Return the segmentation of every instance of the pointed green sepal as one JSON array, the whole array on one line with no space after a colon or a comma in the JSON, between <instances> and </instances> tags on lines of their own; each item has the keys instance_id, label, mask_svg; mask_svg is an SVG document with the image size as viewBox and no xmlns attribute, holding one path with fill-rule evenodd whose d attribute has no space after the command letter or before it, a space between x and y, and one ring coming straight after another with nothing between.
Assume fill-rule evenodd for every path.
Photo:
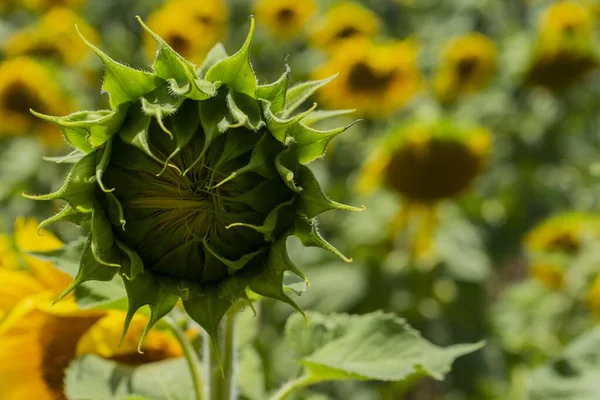
<instances>
[{"instance_id":1,"label":"pointed green sepal","mask_svg":"<svg viewBox=\"0 0 600 400\"><path fill-rule=\"evenodd\" d=\"M290 216L294 215L295 211L295 199L293 198L279 205L267 215L262 225L257 225L241 222L232 223L225 228L229 229L233 227L245 227L256 231L264 235L266 241L273 242L281 231L287 229L281 224L289 220Z\"/></svg>"},{"instance_id":2,"label":"pointed green sepal","mask_svg":"<svg viewBox=\"0 0 600 400\"><path fill-rule=\"evenodd\" d=\"M87 155L78 162L69 173L62 187L56 192L45 195L31 195L23 194L24 197L34 200L50 200L61 199L66 201L79 212L88 213L92 211L94 204L94 190L96 186L95 172L96 166L96 154L92 153Z\"/></svg>"},{"instance_id":3,"label":"pointed green sepal","mask_svg":"<svg viewBox=\"0 0 600 400\"><path fill-rule=\"evenodd\" d=\"M283 111L285 107L286 95L289 85L290 69L286 62L285 68L286 69L282 76L276 81L270 84L264 85L259 85L257 91L257 97L261 100L268 102L269 108L273 115L279 116Z\"/></svg>"},{"instance_id":4,"label":"pointed green sepal","mask_svg":"<svg viewBox=\"0 0 600 400\"><path fill-rule=\"evenodd\" d=\"M197 71L198 76L203 78L211 67L220 61L228 57L229 56L225 48L222 43L216 43L209 51L206 56L203 62Z\"/></svg>"},{"instance_id":5,"label":"pointed green sepal","mask_svg":"<svg viewBox=\"0 0 600 400\"><path fill-rule=\"evenodd\" d=\"M82 255L78 272L75 278L63 292L55 301L54 303L56 303L64 298L72 292L75 288L83 283L90 281L101 281L106 282L112 280L118 271L118 269L104 265L98 262L92 251L92 239L88 238L82 253Z\"/></svg>"},{"instance_id":6,"label":"pointed green sepal","mask_svg":"<svg viewBox=\"0 0 600 400\"><path fill-rule=\"evenodd\" d=\"M331 140L352 126L359 121L357 120L346 126L324 131L317 130L309 127L300 122L292 127L290 130L290 135L298 146L298 153L299 159L302 164L306 164L318 158L322 157L325 153L328 145Z\"/></svg>"},{"instance_id":7,"label":"pointed green sepal","mask_svg":"<svg viewBox=\"0 0 600 400\"><path fill-rule=\"evenodd\" d=\"M108 190L103 183L102 178L109 164L112 150L112 141L108 141L105 145L103 149L99 150L97 154L96 179L98 184L103 192L108 193L114 191L114 188Z\"/></svg>"},{"instance_id":8,"label":"pointed green sepal","mask_svg":"<svg viewBox=\"0 0 600 400\"><path fill-rule=\"evenodd\" d=\"M259 104L257 100L245 94L233 91L230 91L227 97L227 104L230 112L239 126L244 126L253 131L257 131L265 125L265 123L261 117L261 112Z\"/></svg>"},{"instance_id":9,"label":"pointed green sepal","mask_svg":"<svg viewBox=\"0 0 600 400\"><path fill-rule=\"evenodd\" d=\"M299 184L302 189L299 196L298 209L299 213L311 219L328 210L337 210L358 212L366 210L365 206L360 207L355 207L336 202L330 199L322 190L319 183L311 169L304 165L299 165Z\"/></svg>"},{"instance_id":10,"label":"pointed green sepal","mask_svg":"<svg viewBox=\"0 0 600 400\"><path fill-rule=\"evenodd\" d=\"M345 110L318 110L313 112L302 120L303 124L309 127L311 127L320 122L325 121L336 118L349 115L354 113L357 111L354 109L349 109Z\"/></svg>"},{"instance_id":11,"label":"pointed green sepal","mask_svg":"<svg viewBox=\"0 0 600 400\"><path fill-rule=\"evenodd\" d=\"M311 96L319 89L327 84L337 77L337 74L321 80L299 83L288 90L286 96L285 108L282 114L282 118L285 118L289 116Z\"/></svg>"},{"instance_id":12,"label":"pointed green sepal","mask_svg":"<svg viewBox=\"0 0 600 400\"><path fill-rule=\"evenodd\" d=\"M142 109L145 115L154 117L163 131L173 138L172 132L165 126L164 121L165 117L176 113L184 98L173 96L166 85L161 85L152 92L147 94L141 98Z\"/></svg>"},{"instance_id":13,"label":"pointed green sepal","mask_svg":"<svg viewBox=\"0 0 600 400\"><path fill-rule=\"evenodd\" d=\"M308 218L300 217L296 219L294 234L305 246L312 247L318 247L328 251L338 256L344 261L349 263L353 261L352 259L345 256L336 248L324 239L320 234L318 230L318 224L316 219L309 220Z\"/></svg>"},{"instance_id":14,"label":"pointed green sepal","mask_svg":"<svg viewBox=\"0 0 600 400\"><path fill-rule=\"evenodd\" d=\"M139 273L133 280L123 276L123 280L129 301L128 306L127 314L125 318L121 343L126 335L131 322L133 318L139 309L145 306L149 306L150 310L150 318L146 327L139 341L138 350L141 353L143 343L147 334L154 325L174 308L179 299L179 295L171 291L152 273Z\"/></svg>"},{"instance_id":15,"label":"pointed green sepal","mask_svg":"<svg viewBox=\"0 0 600 400\"><path fill-rule=\"evenodd\" d=\"M262 254L263 254L266 248L262 248L255 252L250 253L245 255L241 257L237 260L230 260L225 257L221 255L211 246L205 241L203 243L205 250L209 253L220 262L226 265L228 269L228 273L231 275L245 267L250 261Z\"/></svg>"},{"instance_id":16,"label":"pointed green sepal","mask_svg":"<svg viewBox=\"0 0 600 400\"><path fill-rule=\"evenodd\" d=\"M252 280L250 284L250 289L254 292L262 296L281 301L290 305L306 317L304 311L284 292L284 275L287 270L297 275L306 281L306 277L302 274L289 257L287 252L286 243L288 235L286 234L281 237L271 246L269 255L265 265L261 273Z\"/></svg>"},{"instance_id":17,"label":"pointed green sepal","mask_svg":"<svg viewBox=\"0 0 600 400\"><path fill-rule=\"evenodd\" d=\"M302 120L316 109L317 105L315 102L311 108L289 119L282 119L273 114L270 109L269 103L264 106L264 110L267 121L267 126L269 131L276 139L282 143L287 144L291 141L289 135L292 131L292 128L299 124Z\"/></svg>"},{"instance_id":18,"label":"pointed green sepal","mask_svg":"<svg viewBox=\"0 0 600 400\"><path fill-rule=\"evenodd\" d=\"M81 33L77 27L77 32L81 38L94 52L103 61L105 69L105 75L102 87L103 91L109 94L109 102L112 109L117 109L118 106L124 103L135 101L145 94L152 91L161 84L162 80L150 72L143 71L131 68L115 61L100 49L89 42Z\"/></svg>"},{"instance_id":19,"label":"pointed green sepal","mask_svg":"<svg viewBox=\"0 0 600 400\"><path fill-rule=\"evenodd\" d=\"M250 24L250 29L245 42L239 51L231 56L219 61L210 68L206 74L205 79L211 82L221 82L233 90L255 98L258 85L256 77L250 62L250 50L255 28L255 20L251 17Z\"/></svg>"},{"instance_id":20,"label":"pointed green sepal","mask_svg":"<svg viewBox=\"0 0 600 400\"><path fill-rule=\"evenodd\" d=\"M74 113L63 117L57 117L41 114L32 110L31 112L36 116L42 119L56 124L61 128L68 143L84 153L88 154L98 147L103 145L107 141L119 130L127 111L127 105L123 105L115 110L83 111Z\"/></svg>"},{"instance_id":21,"label":"pointed green sepal","mask_svg":"<svg viewBox=\"0 0 600 400\"><path fill-rule=\"evenodd\" d=\"M275 166L283 182L292 190L297 193L302 192L302 187L298 186L295 181L297 178L298 172L301 164L299 163L295 145L292 145L276 157Z\"/></svg>"},{"instance_id":22,"label":"pointed green sepal","mask_svg":"<svg viewBox=\"0 0 600 400\"><path fill-rule=\"evenodd\" d=\"M78 149L75 149L68 154L63 156L51 157L47 156L43 157L43 161L53 162L57 164L75 164L81 160L85 155L86 153Z\"/></svg>"},{"instance_id":23,"label":"pointed green sepal","mask_svg":"<svg viewBox=\"0 0 600 400\"><path fill-rule=\"evenodd\" d=\"M41 222L38 226L38 231L39 231L57 222L69 222L83 227L87 227L90 222L90 214L78 212L74 207L67 203L58 213L47 219Z\"/></svg>"},{"instance_id":24,"label":"pointed green sepal","mask_svg":"<svg viewBox=\"0 0 600 400\"><path fill-rule=\"evenodd\" d=\"M154 153L151 147L149 136L150 125L152 121L152 116L146 114L138 102L138 104L131 105L130 110L121 130L119 131L119 135L123 142L136 147L143 151L147 155L154 160L162 163L160 159Z\"/></svg>"}]
</instances>

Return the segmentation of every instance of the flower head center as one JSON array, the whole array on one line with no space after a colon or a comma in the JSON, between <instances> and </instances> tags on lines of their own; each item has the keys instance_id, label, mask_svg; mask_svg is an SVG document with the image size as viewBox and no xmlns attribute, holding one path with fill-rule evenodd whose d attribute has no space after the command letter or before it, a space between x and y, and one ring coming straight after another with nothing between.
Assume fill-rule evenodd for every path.
<instances>
[{"instance_id":1,"label":"flower head center","mask_svg":"<svg viewBox=\"0 0 600 400\"><path fill-rule=\"evenodd\" d=\"M470 79L476 72L480 65L480 60L477 58L472 56L470 57L466 57L462 59L458 62L457 69L457 73L459 82L464 82Z\"/></svg>"},{"instance_id":2,"label":"flower head center","mask_svg":"<svg viewBox=\"0 0 600 400\"><path fill-rule=\"evenodd\" d=\"M277 19L278 19L280 23L289 23L293 21L296 17L296 13L293 9L285 7L285 8L280 9L277 13Z\"/></svg>"},{"instance_id":3,"label":"flower head center","mask_svg":"<svg viewBox=\"0 0 600 400\"><path fill-rule=\"evenodd\" d=\"M385 90L396 77L398 72L394 70L385 73L381 73L374 70L371 66L366 63L361 61L352 66L348 76L348 83L354 90L362 92L376 92Z\"/></svg>"},{"instance_id":4,"label":"flower head center","mask_svg":"<svg viewBox=\"0 0 600 400\"><path fill-rule=\"evenodd\" d=\"M335 36L336 38L341 39L345 39L353 37L358 35L362 32L354 26L344 26Z\"/></svg>"},{"instance_id":5,"label":"flower head center","mask_svg":"<svg viewBox=\"0 0 600 400\"><path fill-rule=\"evenodd\" d=\"M21 82L14 82L4 92L0 99L3 108L15 114L29 118L31 115L29 111L31 108L41 112L45 109L43 102L40 99L38 94L27 85Z\"/></svg>"}]
</instances>

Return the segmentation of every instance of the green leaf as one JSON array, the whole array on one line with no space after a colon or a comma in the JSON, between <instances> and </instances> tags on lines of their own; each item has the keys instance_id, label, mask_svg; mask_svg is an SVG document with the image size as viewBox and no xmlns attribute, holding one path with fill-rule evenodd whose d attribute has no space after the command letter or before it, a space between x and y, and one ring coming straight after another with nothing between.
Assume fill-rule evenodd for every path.
<instances>
[{"instance_id":1,"label":"green leaf","mask_svg":"<svg viewBox=\"0 0 600 400\"><path fill-rule=\"evenodd\" d=\"M351 109L345 110L318 110L313 112L307 116L302 120L303 124L310 127L320 122L332 119L351 114L352 114L357 110Z\"/></svg>"},{"instance_id":2,"label":"green leaf","mask_svg":"<svg viewBox=\"0 0 600 400\"><path fill-rule=\"evenodd\" d=\"M108 193L114 191L114 189L107 189L104 185L102 179L104 173L108 167L110 161L112 150L112 141L108 141L103 149L99 150L97 154L96 179L100 187L103 192Z\"/></svg>"},{"instance_id":3,"label":"green leaf","mask_svg":"<svg viewBox=\"0 0 600 400\"><path fill-rule=\"evenodd\" d=\"M239 51L233 55L219 61L210 68L206 74L205 79L214 83L221 82L233 90L247 95L254 98L258 87L257 80L251 65L249 57L250 55L250 49L254 33L255 25L254 18L251 18L251 23L249 32L245 42Z\"/></svg>"},{"instance_id":4,"label":"green leaf","mask_svg":"<svg viewBox=\"0 0 600 400\"><path fill-rule=\"evenodd\" d=\"M297 315L291 316L286 325L286 337L300 358L299 362L303 365L314 383L321 381L336 380L365 380L402 381L415 376L424 375L440 380L448 373L454 360L463 355L476 351L482 347L484 343L455 345L445 348L439 347L424 339L403 320L394 315L381 312L355 316L344 314L325 315L315 312L308 312L310 327Z\"/></svg>"},{"instance_id":5,"label":"green leaf","mask_svg":"<svg viewBox=\"0 0 600 400\"><path fill-rule=\"evenodd\" d=\"M189 400L193 387L188 367L184 359L175 359L152 363L134 367L121 365L114 361L106 360L94 355L85 355L73 361L69 366L66 372L65 385L65 394L70 399L88 399L93 392L94 399L111 400L138 400L142 399L155 400Z\"/></svg>"},{"instance_id":6,"label":"green leaf","mask_svg":"<svg viewBox=\"0 0 600 400\"><path fill-rule=\"evenodd\" d=\"M115 61L95 46L85 39L81 33L77 30L78 34L83 40L97 55L104 62L105 71L105 75L102 87L103 91L108 93L110 105L113 110L116 110L120 104L134 101L157 88L163 81L152 73L139 70L128 67Z\"/></svg>"},{"instance_id":7,"label":"green leaf","mask_svg":"<svg viewBox=\"0 0 600 400\"><path fill-rule=\"evenodd\" d=\"M358 208L336 202L330 199L322 190L319 183L311 169L303 165L299 165L299 184L302 190L299 196L299 212L310 219L315 217L324 212L330 210L357 211L364 211L365 207Z\"/></svg>"},{"instance_id":8,"label":"green leaf","mask_svg":"<svg viewBox=\"0 0 600 400\"><path fill-rule=\"evenodd\" d=\"M78 112L62 117L55 117L42 114L32 111L34 115L44 120L54 123L59 126L62 130L67 142L79 150L87 154L91 152L96 148L103 145L107 141L118 131L125 117L128 107L127 105L122 105L115 110L83 111Z\"/></svg>"},{"instance_id":9,"label":"green leaf","mask_svg":"<svg viewBox=\"0 0 600 400\"><path fill-rule=\"evenodd\" d=\"M598 377L600 373L600 328L596 328L580 337L567 346L561 357L550 361L544 366L534 371L530 377L530 383L528 399L533 400L597 400L600 389L600 381Z\"/></svg>"},{"instance_id":10,"label":"green leaf","mask_svg":"<svg viewBox=\"0 0 600 400\"><path fill-rule=\"evenodd\" d=\"M176 114L171 117L172 125L172 132L175 139L175 150L169 155L164 164L163 170L166 168L170 160L177 154L187 145L197 132L200 125L200 118L198 104L192 100L186 100L181 106Z\"/></svg>"},{"instance_id":11,"label":"green leaf","mask_svg":"<svg viewBox=\"0 0 600 400\"><path fill-rule=\"evenodd\" d=\"M62 187L56 192L45 195L31 195L23 194L24 197L35 200L50 200L61 199L66 201L79 212L88 213L92 211L95 199L94 192L96 185L96 153L90 153L79 161L68 174Z\"/></svg>"},{"instance_id":12,"label":"green leaf","mask_svg":"<svg viewBox=\"0 0 600 400\"><path fill-rule=\"evenodd\" d=\"M54 157L47 156L43 157L44 161L53 162L59 164L74 164L81 160L85 155L85 153L78 149L75 149L68 154L64 156L60 156Z\"/></svg>"},{"instance_id":13,"label":"green leaf","mask_svg":"<svg viewBox=\"0 0 600 400\"><path fill-rule=\"evenodd\" d=\"M282 114L282 118L285 118L289 116L311 96L320 88L327 84L337 77L337 75L335 75L324 79L316 81L310 81L298 84L294 86L287 91L286 99L285 103L286 103L285 109Z\"/></svg>"},{"instance_id":14,"label":"green leaf","mask_svg":"<svg viewBox=\"0 0 600 400\"><path fill-rule=\"evenodd\" d=\"M250 130L257 131L266 124L262 121L260 108L257 100L245 94L232 91L231 90L227 96L227 103L229 110L236 121L237 125L244 126Z\"/></svg>"}]
</instances>

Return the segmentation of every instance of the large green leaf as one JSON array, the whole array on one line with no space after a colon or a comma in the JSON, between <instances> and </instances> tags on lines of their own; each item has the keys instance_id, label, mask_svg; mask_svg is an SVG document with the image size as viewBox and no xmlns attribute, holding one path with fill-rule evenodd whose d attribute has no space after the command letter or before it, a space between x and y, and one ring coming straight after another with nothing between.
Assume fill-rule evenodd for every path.
<instances>
[{"instance_id":1,"label":"large green leaf","mask_svg":"<svg viewBox=\"0 0 600 400\"><path fill-rule=\"evenodd\" d=\"M436 346L423 338L403 320L394 315L381 312L353 316L345 314L326 315L311 311L308 315L310 326L298 315L293 315L288 321L286 328L286 337L295 350L313 383L331 380L367 380L400 381L417 376L424 375L440 380L448 373L454 360L459 357L477 350L482 347L482 343L457 345L445 348Z\"/></svg>"}]
</instances>

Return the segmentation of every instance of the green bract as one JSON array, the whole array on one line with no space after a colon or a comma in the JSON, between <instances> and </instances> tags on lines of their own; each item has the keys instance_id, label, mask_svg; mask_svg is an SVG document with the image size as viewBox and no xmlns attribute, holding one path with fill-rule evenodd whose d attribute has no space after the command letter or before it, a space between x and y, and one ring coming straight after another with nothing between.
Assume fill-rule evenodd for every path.
<instances>
[{"instance_id":1,"label":"green bract","mask_svg":"<svg viewBox=\"0 0 600 400\"><path fill-rule=\"evenodd\" d=\"M62 188L53 194L27 197L40 200L63 199L68 203L57 215L43 222L70 221L89 229L90 233L81 260L79 272L65 294L84 282L92 280L107 281L119 274L123 279L130 302L124 331L139 308L148 304L152 316L146 331L171 310L181 298L187 313L214 338L221 318L236 301L247 296L247 290L297 306L283 291L283 277L286 270L305 278L289 259L286 248L286 238L294 234L306 245L324 248L346 259L319 235L315 217L328 209L357 210L330 200L322 191L313 174L306 164L324 155L328 142L348 127L319 131L309 126L319 120L339 113L312 113L314 108L294 116L294 111L326 81L310 82L288 88L289 70L273 84L259 85L249 61L249 54L254 28L252 20L249 35L241 50L229 57L219 44L208 54L206 62L197 70L140 21L158 43L158 51L151 71L141 71L116 62L97 48L88 43L105 64L106 73L103 88L110 96L110 110L78 112L64 117L37 116L60 125L68 142L76 149L67 159L76 161Z\"/></svg>"}]
</instances>

